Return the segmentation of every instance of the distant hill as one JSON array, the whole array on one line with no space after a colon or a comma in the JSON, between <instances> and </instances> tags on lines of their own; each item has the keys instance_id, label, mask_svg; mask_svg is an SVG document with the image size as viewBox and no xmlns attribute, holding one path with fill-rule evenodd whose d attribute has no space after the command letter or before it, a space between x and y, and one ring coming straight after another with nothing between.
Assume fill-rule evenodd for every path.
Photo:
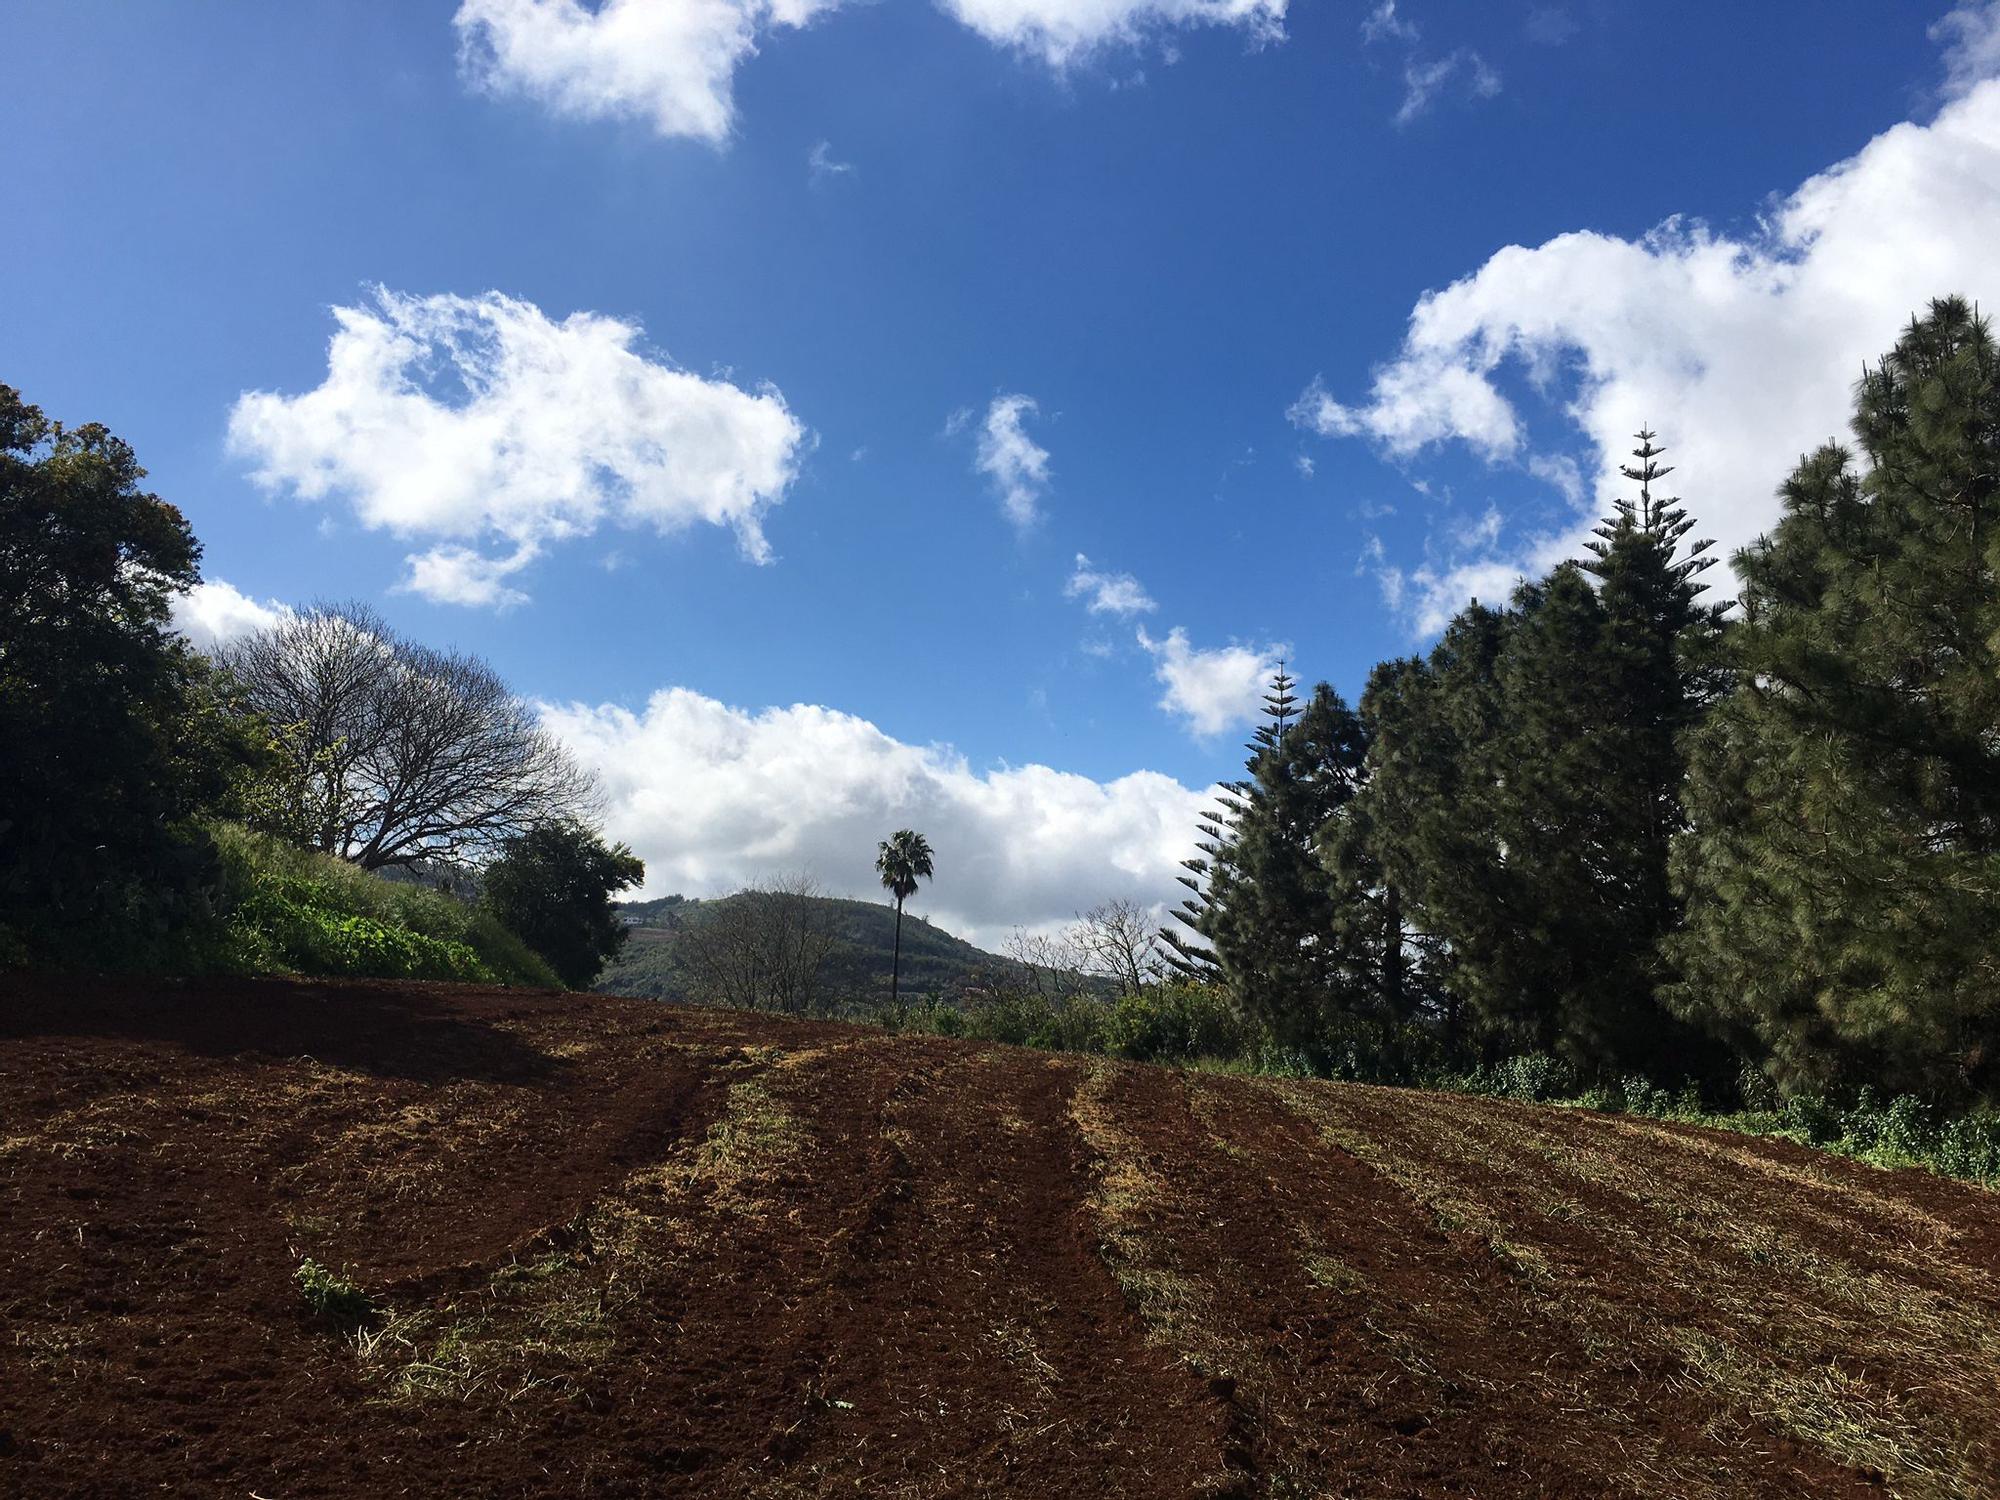
<instances>
[{"instance_id":1,"label":"distant hill","mask_svg":"<svg viewBox=\"0 0 2000 1500\"><path fill-rule=\"evenodd\" d=\"M623 953L600 975L594 989L609 994L674 1000L693 999L681 957L680 940L688 924L709 920L745 898L738 896L703 901L671 896L652 901L617 904L632 933ZM825 971L825 993L861 1009L889 996L896 910L885 903L826 897L807 898L833 930L834 940ZM906 997L936 994L951 1000L1018 969L1014 961L976 947L907 911L903 920L901 990Z\"/></svg>"}]
</instances>

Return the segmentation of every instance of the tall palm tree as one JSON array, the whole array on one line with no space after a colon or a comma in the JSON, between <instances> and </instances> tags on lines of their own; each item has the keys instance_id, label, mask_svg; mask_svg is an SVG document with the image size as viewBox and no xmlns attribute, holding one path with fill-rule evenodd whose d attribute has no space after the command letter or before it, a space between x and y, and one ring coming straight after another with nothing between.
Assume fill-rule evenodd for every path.
<instances>
[{"instance_id":1,"label":"tall palm tree","mask_svg":"<svg viewBox=\"0 0 2000 1500\"><path fill-rule=\"evenodd\" d=\"M923 835L906 829L895 832L890 838L879 843L876 866L882 885L895 896L897 917L892 975L892 1007L899 1000L900 940L904 901L918 890L918 878L934 878L933 853Z\"/></svg>"}]
</instances>

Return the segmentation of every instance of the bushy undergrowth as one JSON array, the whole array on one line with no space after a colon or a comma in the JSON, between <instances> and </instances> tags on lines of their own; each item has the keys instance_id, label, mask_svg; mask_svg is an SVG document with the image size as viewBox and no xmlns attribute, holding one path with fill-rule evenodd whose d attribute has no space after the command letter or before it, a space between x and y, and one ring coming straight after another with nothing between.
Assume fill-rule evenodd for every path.
<instances>
[{"instance_id":1,"label":"bushy undergrowth","mask_svg":"<svg viewBox=\"0 0 2000 1500\"><path fill-rule=\"evenodd\" d=\"M1693 1083L1670 1090L1639 1074L1605 1084L1587 1085L1563 1060L1533 1052L1461 1073L1435 1075L1418 1080L1426 1086L1537 1103L1549 1103L1707 1126L1764 1137L1780 1138L1887 1167L1916 1166L1954 1177L2000 1182L2000 1114L1954 1114L1918 1096L1905 1094L1885 1100L1866 1087L1844 1102L1823 1094L1802 1093L1780 1098L1763 1077L1749 1071L1738 1083L1733 1101L1707 1104Z\"/></svg>"},{"instance_id":2,"label":"bushy undergrowth","mask_svg":"<svg viewBox=\"0 0 2000 1500\"><path fill-rule=\"evenodd\" d=\"M1260 1028L1238 1016L1219 991L1207 986L1171 983L1109 1000L1090 995L1049 996L1029 991L1000 991L955 1006L934 997L875 1012L874 1021L892 1030L1149 1061L1188 1064L1199 1060L1264 1059L1270 1047Z\"/></svg>"},{"instance_id":3,"label":"bushy undergrowth","mask_svg":"<svg viewBox=\"0 0 2000 1500\"><path fill-rule=\"evenodd\" d=\"M1787 1140L1885 1166L1918 1166L1953 1177L2000 1183L2000 1114L1954 1115L1913 1095L1884 1100L1865 1089L1845 1104L1818 1094L1781 1099L1762 1076L1748 1071L1726 1098L1706 1100L1693 1082L1670 1089L1640 1074L1593 1084L1562 1059L1537 1051L1457 1071L1442 1064L1436 1038L1414 1027L1388 1032L1371 1027L1326 1037L1311 1051L1279 1048L1257 1025L1239 1015L1216 987L1174 983L1108 1002L1089 996L1054 999L1022 991L990 995L961 1006L931 998L876 1012L875 1021L893 1030L1117 1057L1248 1076L1318 1077L1396 1086L1413 1086L1683 1122Z\"/></svg>"},{"instance_id":4,"label":"bushy undergrowth","mask_svg":"<svg viewBox=\"0 0 2000 1500\"><path fill-rule=\"evenodd\" d=\"M231 823L213 829L222 869L219 916L191 938L187 966L195 971L483 981L556 987L558 982L545 963L487 912L440 891L384 879L329 856L300 849Z\"/></svg>"}]
</instances>

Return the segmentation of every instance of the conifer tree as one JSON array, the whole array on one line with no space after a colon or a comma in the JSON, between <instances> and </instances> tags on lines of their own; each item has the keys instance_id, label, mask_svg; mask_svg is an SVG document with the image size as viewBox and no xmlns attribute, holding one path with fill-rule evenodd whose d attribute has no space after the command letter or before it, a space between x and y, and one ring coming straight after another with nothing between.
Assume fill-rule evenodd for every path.
<instances>
[{"instance_id":1,"label":"conifer tree","mask_svg":"<svg viewBox=\"0 0 2000 1500\"><path fill-rule=\"evenodd\" d=\"M1448 990L1447 1033L1455 1041L1461 1004L1486 1050L1550 1049L1592 1072L1650 1071L1666 1076L1701 1070L1712 1061L1693 1031L1677 1023L1660 1002L1659 940L1677 921L1666 872L1671 837L1680 825L1681 736L1715 694L1721 609L1700 603L1708 544L1682 547L1691 523L1677 500L1654 494L1662 452L1646 431L1626 475L1641 487L1598 528L1589 559L1522 586L1504 615L1475 604L1455 620L1427 662L1392 663L1377 671L1362 707L1374 743L1370 787L1363 801L1381 862L1414 926L1439 948L1439 977Z\"/></svg>"},{"instance_id":2,"label":"conifer tree","mask_svg":"<svg viewBox=\"0 0 2000 1500\"><path fill-rule=\"evenodd\" d=\"M1232 838L1227 861L1209 886L1208 938L1238 1008L1261 1021L1284 1044L1306 1048L1320 1041L1331 1018L1352 1008L1357 971L1336 924L1331 882L1320 856L1320 832L1353 797L1364 769L1365 744L1358 719L1331 686L1320 684L1300 712L1292 678L1281 669L1266 700L1267 718L1253 736L1247 777L1229 796Z\"/></svg>"},{"instance_id":3,"label":"conifer tree","mask_svg":"<svg viewBox=\"0 0 2000 1500\"><path fill-rule=\"evenodd\" d=\"M1683 976L1672 996L1681 1013L1765 1054L1769 1071L1787 1087L1849 1082L1993 1099L2000 1094L2000 589L2000 359L1987 323L1960 299L1936 301L1860 384L1854 428L1868 467L1832 444L1803 460L1781 492L1784 514L1773 534L1738 555L1744 617L1730 645L1737 687L1699 734L1687 794L1691 827L1674 845L1674 880L1687 902L1687 927L1672 946Z\"/></svg>"},{"instance_id":4,"label":"conifer tree","mask_svg":"<svg viewBox=\"0 0 2000 1500\"><path fill-rule=\"evenodd\" d=\"M1217 911L1215 893L1231 886L1238 820L1243 814L1243 800L1253 793L1253 780L1240 779L1223 784L1217 796L1218 807L1197 823L1197 854L1181 863L1187 874L1175 878L1191 893L1170 913L1198 942L1169 927L1159 933L1165 947L1165 960L1174 973L1199 982L1222 983L1226 978L1213 946ZM1296 684L1281 665L1264 700L1267 719L1253 732L1247 768L1254 774L1258 756L1276 744L1296 713L1297 701L1291 690Z\"/></svg>"},{"instance_id":5,"label":"conifer tree","mask_svg":"<svg viewBox=\"0 0 2000 1500\"><path fill-rule=\"evenodd\" d=\"M1508 919L1495 888L1500 865L1489 818L1496 785L1493 758L1502 720L1497 664L1512 618L1475 602L1451 622L1428 657L1385 662L1376 668L1361 701L1361 715L1369 744L1369 779L1360 800L1369 842L1384 884L1397 890L1401 915L1418 945L1431 951L1430 977L1446 1045L1454 1052L1473 1030L1484 1031L1474 1001Z\"/></svg>"}]
</instances>

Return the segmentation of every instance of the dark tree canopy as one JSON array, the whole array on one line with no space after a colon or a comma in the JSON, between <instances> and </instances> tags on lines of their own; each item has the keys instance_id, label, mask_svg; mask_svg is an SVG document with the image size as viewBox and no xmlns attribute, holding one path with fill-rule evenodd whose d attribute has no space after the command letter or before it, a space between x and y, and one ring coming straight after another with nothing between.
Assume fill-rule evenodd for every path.
<instances>
[{"instance_id":1,"label":"dark tree canopy","mask_svg":"<svg viewBox=\"0 0 2000 1500\"><path fill-rule=\"evenodd\" d=\"M1859 385L1854 429L1868 466L1833 445L1803 459L1781 491L1784 514L1774 533L1738 556L1744 615L1729 652L1738 685L1699 733L1687 797L1692 826L1675 846L1675 880L1688 905L1687 928L1672 947L1683 975L1673 994L1680 1011L1768 1058L1768 1069L1784 1084L1865 1083L1958 1095L2000 1096L2000 689L2000 361L1988 324L1961 300L1937 301Z\"/></svg>"},{"instance_id":2,"label":"dark tree canopy","mask_svg":"<svg viewBox=\"0 0 2000 1500\"><path fill-rule=\"evenodd\" d=\"M567 987L586 988L624 945L629 932L611 903L613 894L643 882L646 867L624 843L607 845L596 831L575 822L549 820L510 840L485 873L483 900L504 925L544 959Z\"/></svg>"},{"instance_id":3,"label":"dark tree canopy","mask_svg":"<svg viewBox=\"0 0 2000 1500\"><path fill-rule=\"evenodd\" d=\"M1282 1043L1303 1047L1318 1041L1332 1019L1366 1009L1366 965L1354 947L1361 930L1345 922L1319 841L1361 787L1366 746L1359 720L1331 686L1319 684L1301 711L1291 691L1293 680L1281 669L1266 700L1267 718L1252 740L1246 778L1227 799L1231 836L1226 858L1216 863L1205 932L1239 1009L1263 1022Z\"/></svg>"},{"instance_id":4,"label":"dark tree canopy","mask_svg":"<svg viewBox=\"0 0 2000 1500\"><path fill-rule=\"evenodd\" d=\"M161 917L205 878L204 844L191 819L229 800L258 740L231 721L225 688L168 627L171 598L197 582L200 550L179 510L140 487L145 475L129 446L95 423L68 430L0 385L0 925L50 927L117 914L130 921L149 911Z\"/></svg>"},{"instance_id":5,"label":"dark tree canopy","mask_svg":"<svg viewBox=\"0 0 2000 1500\"><path fill-rule=\"evenodd\" d=\"M229 647L219 655L256 710L278 729L294 772L295 803L288 818L308 844L369 869L424 864L449 867L478 864L510 841L544 823L578 819L593 807L592 781L488 665L470 654L441 651L405 640L363 605L317 606Z\"/></svg>"},{"instance_id":6,"label":"dark tree canopy","mask_svg":"<svg viewBox=\"0 0 2000 1500\"><path fill-rule=\"evenodd\" d=\"M1670 840L1681 824L1682 737L1717 692L1716 646L1723 611L1699 602L1707 544L1682 545L1691 523L1677 501L1653 493L1665 470L1648 432L1625 475L1640 485L1637 498L1618 500L1583 564L1567 563L1520 589L1505 612L1474 604L1455 619L1427 659L1387 663L1373 674L1361 711L1372 741L1368 779L1346 844L1331 849L1410 929L1404 947L1419 966L1416 992L1440 1012L1449 1040L1469 1029L1489 1052L1556 1050L1587 1071L1697 1071L1711 1062L1704 1044L1659 1004L1661 936L1678 924L1666 873Z\"/></svg>"}]
</instances>

